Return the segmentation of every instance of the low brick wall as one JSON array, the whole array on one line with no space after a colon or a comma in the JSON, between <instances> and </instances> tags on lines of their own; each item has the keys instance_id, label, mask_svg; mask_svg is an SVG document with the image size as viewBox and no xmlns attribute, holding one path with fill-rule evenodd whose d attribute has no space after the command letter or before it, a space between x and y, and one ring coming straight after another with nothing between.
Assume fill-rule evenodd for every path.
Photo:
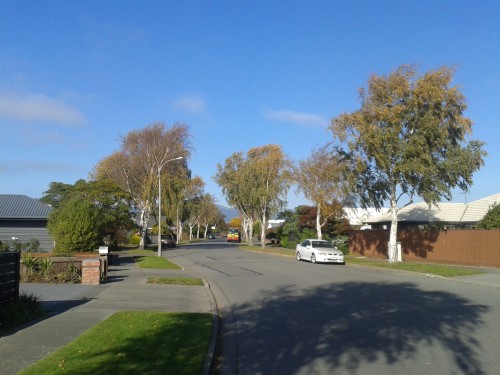
<instances>
[{"instance_id":1,"label":"low brick wall","mask_svg":"<svg viewBox=\"0 0 500 375\"><path fill-rule=\"evenodd\" d=\"M59 256L54 256L50 253L31 253L31 256L35 258L50 258L52 262L50 267L51 271L55 273L64 272L71 266L79 270L82 277L81 284L94 285L99 284L107 278L108 266L111 256L101 256L98 254L79 254L72 256L63 257ZM26 277L28 271L25 265L21 263L21 275Z\"/></svg>"}]
</instances>

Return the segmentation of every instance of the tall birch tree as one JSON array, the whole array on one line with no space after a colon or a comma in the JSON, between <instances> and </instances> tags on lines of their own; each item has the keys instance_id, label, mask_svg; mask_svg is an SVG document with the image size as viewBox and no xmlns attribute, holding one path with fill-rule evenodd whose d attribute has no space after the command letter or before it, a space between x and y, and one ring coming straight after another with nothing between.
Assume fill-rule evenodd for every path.
<instances>
[{"instance_id":1,"label":"tall birch tree","mask_svg":"<svg viewBox=\"0 0 500 375\"><path fill-rule=\"evenodd\" d=\"M330 127L334 137L340 142L339 150L349 163L346 175L353 189L357 192L361 206L382 208L386 201L390 204L391 222L388 260L393 263L398 259L397 244L398 211L402 197L408 197L410 204L417 195L429 205L436 204L442 199L451 200L453 187L468 190L473 183L472 176L483 164L483 158L486 154L481 141L471 139L473 121L463 115L467 107L465 97L459 87L452 85L454 69L444 66L420 75L413 66L403 65L386 76L373 74L369 79L367 87L359 90L361 108L351 113L344 113L332 119Z\"/></svg>"},{"instance_id":2,"label":"tall birch tree","mask_svg":"<svg viewBox=\"0 0 500 375\"><path fill-rule=\"evenodd\" d=\"M341 161L334 150L330 150L330 146L326 145L318 149L313 150L309 157L299 162L295 177L299 191L303 192L304 197L316 205L316 224L317 238L322 240L322 229L330 219L342 217L342 203L346 202L345 190L343 184Z\"/></svg>"},{"instance_id":3,"label":"tall birch tree","mask_svg":"<svg viewBox=\"0 0 500 375\"><path fill-rule=\"evenodd\" d=\"M190 157L191 152L190 135L188 127L185 123L176 123L169 128L164 122L156 122L142 129L130 131L127 135L121 138L121 145L119 150L101 160L94 169L95 178L109 178L130 194L136 207L141 210L140 224L141 234L140 248L144 248L148 221L156 206L158 194L158 177L164 181L165 176L176 174L180 175L185 174L186 163L168 162L169 160L180 157L186 160ZM169 183L167 178L164 183Z\"/></svg>"},{"instance_id":4,"label":"tall birch tree","mask_svg":"<svg viewBox=\"0 0 500 375\"><path fill-rule=\"evenodd\" d=\"M283 152L281 146L272 144L250 149L247 154L247 158L248 166L254 187L251 191L251 199L259 213L258 219L261 225L261 246L265 248L267 224L270 216L279 212L286 204L287 193L292 183L292 165L290 161Z\"/></svg>"},{"instance_id":5,"label":"tall birch tree","mask_svg":"<svg viewBox=\"0 0 500 375\"><path fill-rule=\"evenodd\" d=\"M243 218L243 234L246 242L252 245L253 241L253 226L256 215L256 210L255 206L251 201L251 195L252 183L248 168L246 168L246 159L243 152L237 152L226 158L225 163L217 165L217 172L214 178L215 182L220 186L228 204L239 211Z\"/></svg>"},{"instance_id":6,"label":"tall birch tree","mask_svg":"<svg viewBox=\"0 0 500 375\"><path fill-rule=\"evenodd\" d=\"M269 217L273 214L277 214L286 203L286 196L292 182L292 164L279 145L266 145L250 149L247 153L246 158L242 152L235 153L226 159L224 166L218 164L218 172L214 178L221 188L229 204L239 209L243 216L243 224L245 237L250 244L252 243L252 234L253 220L257 220L261 225L261 246L265 248L265 234Z\"/></svg>"}]
</instances>

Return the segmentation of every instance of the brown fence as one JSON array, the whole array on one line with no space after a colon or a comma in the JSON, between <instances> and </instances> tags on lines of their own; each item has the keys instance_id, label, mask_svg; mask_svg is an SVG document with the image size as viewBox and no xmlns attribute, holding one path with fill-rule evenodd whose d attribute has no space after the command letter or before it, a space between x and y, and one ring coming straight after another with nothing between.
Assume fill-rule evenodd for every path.
<instances>
[{"instance_id":1,"label":"brown fence","mask_svg":"<svg viewBox=\"0 0 500 375\"><path fill-rule=\"evenodd\" d=\"M9 251L7 252L0 253L0 307L6 303L18 298L19 296L20 267L20 252Z\"/></svg>"},{"instance_id":2,"label":"brown fence","mask_svg":"<svg viewBox=\"0 0 500 375\"><path fill-rule=\"evenodd\" d=\"M500 267L500 230L452 230L444 231L404 230L398 232L398 240L401 244L403 260L412 261L420 261L494 267ZM389 238L389 230L362 230L349 232L349 248L352 253L371 257L386 258Z\"/></svg>"}]
</instances>

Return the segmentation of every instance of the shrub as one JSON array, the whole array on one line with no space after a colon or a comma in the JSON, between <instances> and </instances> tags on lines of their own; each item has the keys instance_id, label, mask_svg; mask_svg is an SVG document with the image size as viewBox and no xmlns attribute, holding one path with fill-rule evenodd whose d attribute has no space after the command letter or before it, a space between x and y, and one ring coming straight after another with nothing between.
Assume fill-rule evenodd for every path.
<instances>
[{"instance_id":1,"label":"shrub","mask_svg":"<svg viewBox=\"0 0 500 375\"><path fill-rule=\"evenodd\" d=\"M129 243L132 245L139 245L140 243L141 237L137 235L132 235L129 240Z\"/></svg>"},{"instance_id":2,"label":"shrub","mask_svg":"<svg viewBox=\"0 0 500 375\"><path fill-rule=\"evenodd\" d=\"M29 252L35 252L39 251L40 246L40 242L38 238L33 238L28 242L23 242L16 239L9 242L4 242L0 241L0 252L14 251Z\"/></svg>"},{"instance_id":3,"label":"shrub","mask_svg":"<svg viewBox=\"0 0 500 375\"><path fill-rule=\"evenodd\" d=\"M282 247L289 249L295 249L297 244L297 242L295 241L290 241L288 238L288 236L284 236L283 238L282 236L280 243Z\"/></svg>"},{"instance_id":4,"label":"shrub","mask_svg":"<svg viewBox=\"0 0 500 375\"><path fill-rule=\"evenodd\" d=\"M348 236L344 235L340 235L331 240L332 245L337 247L340 250L346 255L349 253L348 242Z\"/></svg>"},{"instance_id":5,"label":"shrub","mask_svg":"<svg viewBox=\"0 0 500 375\"><path fill-rule=\"evenodd\" d=\"M18 299L11 302L4 307L0 309L0 333L3 333L7 330L37 318L41 317L46 314L43 310L39 301L39 297L31 293L21 293Z\"/></svg>"},{"instance_id":6,"label":"shrub","mask_svg":"<svg viewBox=\"0 0 500 375\"><path fill-rule=\"evenodd\" d=\"M299 241L297 242L300 242L306 239L311 238L316 238L316 231L309 228L303 228L299 235Z\"/></svg>"},{"instance_id":7,"label":"shrub","mask_svg":"<svg viewBox=\"0 0 500 375\"><path fill-rule=\"evenodd\" d=\"M39 270L39 259L36 257L34 257L29 253L22 255L22 263L24 266L26 270L26 281L30 282L31 280L32 282L36 274Z\"/></svg>"},{"instance_id":8,"label":"shrub","mask_svg":"<svg viewBox=\"0 0 500 375\"><path fill-rule=\"evenodd\" d=\"M498 204L493 204L489 209L489 210L480 222L478 223L477 228L486 229L493 229L500 228L500 205Z\"/></svg>"},{"instance_id":9,"label":"shrub","mask_svg":"<svg viewBox=\"0 0 500 375\"><path fill-rule=\"evenodd\" d=\"M62 255L78 252L92 251L98 248L100 242L103 217L102 212L91 202L74 198L63 203L60 208L53 211L49 217L48 226L49 232L54 239L56 244L53 253Z\"/></svg>"}]
</instances>

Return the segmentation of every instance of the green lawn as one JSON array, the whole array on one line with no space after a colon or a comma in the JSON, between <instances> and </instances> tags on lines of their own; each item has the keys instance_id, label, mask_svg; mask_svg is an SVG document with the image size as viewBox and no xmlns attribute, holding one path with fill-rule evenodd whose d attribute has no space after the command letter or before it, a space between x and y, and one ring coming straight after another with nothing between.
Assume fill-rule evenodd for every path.
<instances>
[{"instance_id":1,"label":"green lawn","mask_svg":"<svg viewBox=\"0 0 500 375\"><path fill-rule=\"evenodd\" d=\"M161 257L146 255L148 256L138 256L134 257L136 263L142 268L149 268L170 269L181 269L181 267L176 264L171 262L165 258Z\"/></svg>"},{"instance_id":2,"label":"green lawn","mask_svg":"<svg viewBox=\"0 0 500 375\"><path fill-rule=\"evenodd\" d=\"M212 314L141 312L129 312L116 313L53 354L17 374L20 375L34 374L38 375L63 374L82 375L92 374L149 375L158 374L199 375L202 371L211 336L212 322Z\"/></svg>"},{"instance_id":3,"label":"green lawn","mask_svg":"<svg viewBox=\"0 0 500 375\"><path fill-rule=\"evenodd\" d=\"M348 256L346 259L346 263L351 264L355 264L367 266L401 270L416 272L440 276L447 277L465 276L483 273L482 271L474 269L455 266L425 263L408 262L392 263L388 263L387 260L370 258L360 258L352 256Z\"/></svg>"},{"instance_id":4,"label":"green lawn","mask_svg":"<svg viewBox=\"0 0 500 375\"><path fill-rule=\"evenodd\" d=\"M240 245L240 248L244 250L249 250L272 254L281 255L291 256L295 256L295 250L293 249L289 249L278 246L270 245L266 245L265 249L264 247L263 249L260 245L251 245L253 246L245 245Z\"/></svg>"},{"instance_id":5,"label":"green lawn","mask_svg":"<svg viewBox=\"0 0 500 375\"><path fill-rule=\"evenodd\" d=\"M149 284L166 284L183 285L204 286L204 283L202 279L189 277L150 277L147 282Z\"/></svg>"}]
</instances>

